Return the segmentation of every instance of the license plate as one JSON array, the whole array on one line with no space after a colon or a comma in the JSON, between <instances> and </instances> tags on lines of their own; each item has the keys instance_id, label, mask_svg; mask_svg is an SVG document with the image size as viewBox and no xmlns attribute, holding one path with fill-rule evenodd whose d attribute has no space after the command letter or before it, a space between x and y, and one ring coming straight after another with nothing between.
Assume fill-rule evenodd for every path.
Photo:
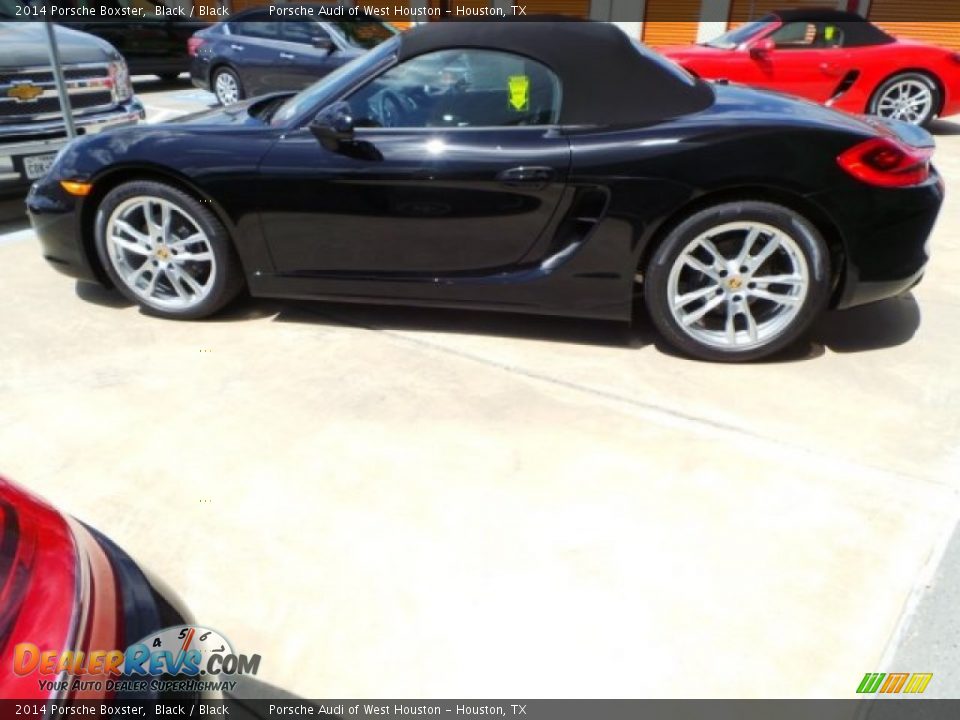
<instances>
[{"instance_id":1,"label":"license plate","mask_svg":"<svg viewBox=\"0 0 960 720\"><path fill-rule=\"evenodd\" d=\"M33 180L42 177L47 173L51 166L55 157L56 153L23 157L23 161L24 173L27 179Z\"/></svg>"}]
</instances>

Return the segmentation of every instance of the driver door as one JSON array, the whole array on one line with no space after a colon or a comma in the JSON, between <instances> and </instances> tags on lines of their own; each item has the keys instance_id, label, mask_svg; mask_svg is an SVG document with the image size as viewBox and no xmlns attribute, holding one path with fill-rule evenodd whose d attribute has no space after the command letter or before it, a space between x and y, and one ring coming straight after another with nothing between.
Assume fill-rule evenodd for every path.
<instances>
[{"instance_id":1,"label":"driver door","mask_svg":"<svg viewBox=\"0 0 960 720\"><path fill-rule=\"evenodd\" d=\"M351 140L327 148L306 128L291 133L277 142L260 165L263 192L262 226L278 273L323 276L345 274L373 276L434 275L484 273L511 266L521 259L550 221L563 193L570 160L569 141L555 129L560 97L559 82L550 70L524 57L483 50L455 50L425 54L390 69L345 99L356 126Z\"/></svg>"},{"instance_id":2,"label":"driver door","mask_svg":"<svg viewBox=\"0 0 960 720\"><path fill-rule=\"evenodd\" d=\"M773 41L773 49L759 52L750 50L751 77L745 81L758 86L793 94L822 104L832 97L851 65L849 51L843 48L843 28L835 22L787 22L767 37Z\"/></svg>"}]
</instances>

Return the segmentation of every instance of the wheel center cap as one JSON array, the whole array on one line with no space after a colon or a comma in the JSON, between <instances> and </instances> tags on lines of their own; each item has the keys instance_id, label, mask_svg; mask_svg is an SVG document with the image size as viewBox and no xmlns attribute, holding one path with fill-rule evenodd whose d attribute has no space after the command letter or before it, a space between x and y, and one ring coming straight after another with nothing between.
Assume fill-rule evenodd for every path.
<instances>
[{"instance_id":1,"label":"wheel center cap","mask_svg":"<svg viewBox=\"0 0 960 720\"><path fill-rule=\"evenodd\" d=\"M743 280L738 276L734 276L729 279L727 283L729 289L733 290L737 290L741 288L743 284Z\"/></svg>"},{"instance_id":2,"label":"wheel center cap","mask_svg":"<svg viewBox=\"0 0 960 720\"><path fill-rule=\"evenodd\" d=\"M170 254L166 247L161 247L156 250L155 254L157 258L161 260L165 260L169 258Z\"/></svg>"}]
</instances>

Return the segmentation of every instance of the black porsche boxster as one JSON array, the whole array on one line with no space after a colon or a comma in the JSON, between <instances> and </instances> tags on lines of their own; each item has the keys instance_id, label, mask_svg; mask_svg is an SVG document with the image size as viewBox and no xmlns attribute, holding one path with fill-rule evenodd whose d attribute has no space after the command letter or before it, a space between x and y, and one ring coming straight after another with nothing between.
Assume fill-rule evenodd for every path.
<instances>
[{"instance_id":1,"label":"black porsche boxster","mask_svg":"<svg viewBox=\"0 0 960 720\"><path fill-rule=\"evenodd\" d=\"M919 281L927 261L927 241L943 198L943 184L930 162L934 142L924 130L894 121L866 120L772 93L702 82L605 23L569 22L432 23L391 39L296 95L275 94L163 124L132 127L76 140L60 154L49 174L33 186L26 203L47 259L68 275L112 285L155 315L198 319L220 310L246 287L253 295L463 307L627 320L640 293L653 321L668 341L694 357L743 361L768 355L796 340L825 306L847 307L903 293Z\"/></svg>"}]
</instances>

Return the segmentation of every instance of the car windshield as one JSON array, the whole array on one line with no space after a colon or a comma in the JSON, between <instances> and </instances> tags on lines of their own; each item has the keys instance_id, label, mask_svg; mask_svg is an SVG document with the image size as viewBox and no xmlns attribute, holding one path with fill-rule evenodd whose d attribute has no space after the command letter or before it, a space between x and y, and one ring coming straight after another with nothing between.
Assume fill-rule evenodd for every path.
<instances>
[{"instance_id":1,"label":"car windshield","mask_svg":"<svg viewBox=\"0 0 960 720\"><path fill-rule=\"evenodd\" d=\"M344 40L352 46L364 49L371 49L394 36L398 31L388 24L377 21L352 21L350 22L333 22L329 23Z\"/></svg>"},{"instance_id":2,"label":"car windshield","mask_svg":"<svg viewBox=\"0 0 960 720\"><path fill-rule=\"evenodd\" d=\"M383 63L398 51L399 38L395 37L332 72L283 103L273 114L270 120L271 126L282 126L299 117L311 107L319 107L326 100L331 99L350 87L356 77L363 76L373 68Z\"/></svg>"},{"instance_id":3,"label":"car windshield","mask_svg":"<svg viewBox=\"0 0 960 720\"><path fill-rule=\"evenodd\" d=\"M775 22L775 18L769 16L760 20L744 24L717 37L704 43L706 46L724 49L734 49L757 35L762 31L768 28Z\"/></svg>"}]
</instances>

